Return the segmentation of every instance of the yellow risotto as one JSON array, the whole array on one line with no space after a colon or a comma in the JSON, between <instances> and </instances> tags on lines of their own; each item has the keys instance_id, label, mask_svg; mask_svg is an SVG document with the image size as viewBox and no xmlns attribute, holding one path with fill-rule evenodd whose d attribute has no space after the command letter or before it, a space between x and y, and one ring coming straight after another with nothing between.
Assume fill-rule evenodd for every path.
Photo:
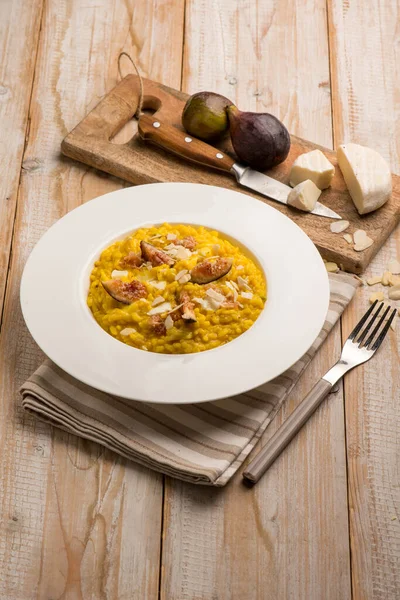
<instances>
[{"instance_id":1,"label":"yellow risotto","mask_svg":"<svg viewBox=\"0 0 400 600\"><path fill-rule=\"evenodd\" d=\"M114 243L102 252L91 273L87 303L97 323L109 334L124 343L142 350L160 353L177 354L198 352L215 348L232 340L250 328L263 310L267 295L265 279L259 267L241 249L222 237L220 233L201 227L176 224L165 225L139 229L123 240Z\"/></svg>"}]
</instances>

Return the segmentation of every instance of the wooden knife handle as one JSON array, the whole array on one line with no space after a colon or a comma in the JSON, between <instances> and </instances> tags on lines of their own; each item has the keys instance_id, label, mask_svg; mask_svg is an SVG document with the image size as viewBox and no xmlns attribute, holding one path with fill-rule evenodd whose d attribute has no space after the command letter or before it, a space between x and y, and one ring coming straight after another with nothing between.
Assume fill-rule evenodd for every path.
<instances>
[{"instance_id":1,"label":"wooden knife handle","mask_svg":"<svg viewBox=\"0 0 400 600\"><path fill-rule=\"evenodd\" d=\"M256 483L267 469L269 468L284 449L300 430L331 390L333 386L327 381L321 378L302 402L296 408L262 449L256 457L252 460L243 474L243 477L252 483Z\"/></svg>"},{"instance_id":2,"label":"wooden knife handle","mask_svg":"<svg viewBox=\"0 0 400 600\"><path fill-rule=\"evenodd\" d=\"M138 122L138 130L139 134L142 139L153 143L188 160L210 167L224 171L229 173L235 161L230 156L206 143L194 138L190 135L160 121L153 116L147 115L142 115Z\"/></svg>"}]
</instances>

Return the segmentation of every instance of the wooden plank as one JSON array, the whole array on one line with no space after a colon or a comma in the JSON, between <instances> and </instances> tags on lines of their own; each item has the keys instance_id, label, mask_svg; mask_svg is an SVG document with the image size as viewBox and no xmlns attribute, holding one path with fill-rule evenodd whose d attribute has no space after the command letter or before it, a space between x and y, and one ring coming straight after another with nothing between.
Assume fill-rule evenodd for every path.
<instances>
[{"instance_id":1,"label":"wooden plank","mask_svg":"<svg viewBox=\"0 0 400 600\"><path fill-rule=\"evenodd\" d=\"M42 0L33 0L27 3L22 0L5 0L0 3L0 168L1 175L0 182L0 316L2 311L16 204L22 157L28 121L28 109L32 86L42 8Z\"/></svg>"},{"instance_id":2,"label":"wooden plank","mask_svg":"<svg viewBox=\"0 0 400 600\"><path fill-rule=\"evenodd\" d=\"M141 68L156 76L161 74L176 85L180 82L182 54L183 2L154 0L148 1L93 0L64 2L50 0L45 2L35 81L30 112L31 124L20 188L10 277L5 301L4 324L0 345L0 395L2 399L2 418L0 422L0 511L0 597L8 600L61 597L65 599L136 598L154 599L158 597L159 560L162 505L162 477L108 452L97 446L51 428L21 411L18 395L19 387L43 358L24 327L19 307L19 284L23 266L34 244L51 224L68 210L87 200L121 186L120 182L60 157L60 143L64 136L116 82L118 54L122 48L138 57ZM162 39L169 39L168 51L152 52ZM19 35L19 44L26 41Z\"/></svg>"},{"instance_id":3,"label":"wooden plank","mask_svg":"<svg viewBox=\"0 0 400 600\"><path fill-rule=\"evenodd\" d=\"M353 599L358 600L394 600L398 598L400 587L400 486L399 475L400 447L398 441L400 426L400 332L390 332L390 339L372 361L350 373L345 380L345 393L351 542ZM397 113L400 81L397 76L399 3L395 1L360 2L343 3L338 0L329 0L329 26L331 51L335 142L351 141L375 147L391 164L393 170L399 172L400 162L399 146L400 132ZM383 273L389 259L400 254L400 230L396 231L371 264L367 276ZM347 335L368 305L368 300L371 290L366 287L357 296L344 320L343 335Z\"/></svg>"},{"instance_id":4,"label":"wooden plank","mask_svg":"<svg viewBox=\"0 0 400 600\"><path fill-rule=\"evenodd\" d=\"M350 573L344 432L343 398L341 391L325 402L283 455L255 487L249 490L242 484L240 474L223 490L196 488L177 481L167 480L164 525L162 598L166 600L263 600L269 598L318 599L341 599L350 597ZM208 88L231 97L242 109L274 111L294 133L328 146L332 144L325 2L314 0L291 2L243 2L239 5L226 0L215 2L205 0L200 3L189 3L187 8L184 67L184 88L190 92ZM338 325L310 368L265 434L266 441L339 354L340 336Z\"/></svg>"}]
</instances>

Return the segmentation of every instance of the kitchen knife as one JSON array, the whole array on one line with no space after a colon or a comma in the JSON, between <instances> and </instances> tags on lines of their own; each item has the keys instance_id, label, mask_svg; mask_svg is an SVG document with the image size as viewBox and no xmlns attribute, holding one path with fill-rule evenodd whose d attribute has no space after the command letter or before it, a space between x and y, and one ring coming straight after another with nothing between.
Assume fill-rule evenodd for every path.
<instances>
[{"instance_id":1,"label":"kitchen knife","mask_svg":"<svg viewBox=\"0 0 400 600\"><path fill-rule=\"evenodd\" d=\"M155 117L150 115L142 115L138 122L138 132L142 139L153 143L188 160L226 172L234 175L239 184L280 203L287 204L287 198L292 188L264 174L236 162L229 156L223 152L200 140L196 139L172 126L165 124ZM336 219L342 219L337 213L318 202L311 214Z\"/></svg>"}]
</instances>

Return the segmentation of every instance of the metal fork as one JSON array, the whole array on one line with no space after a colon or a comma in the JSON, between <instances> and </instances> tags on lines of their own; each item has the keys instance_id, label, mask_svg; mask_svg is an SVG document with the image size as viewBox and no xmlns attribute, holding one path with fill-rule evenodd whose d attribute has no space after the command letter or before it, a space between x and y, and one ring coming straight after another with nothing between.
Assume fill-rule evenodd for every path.
<instances>
[{"instance_id":1,"label":"metal fork","mask_svg":"<svg viewBox=\"0 0 400 600\"><path fill-rule=\"evenodd\" d=\"M256 483L308 420L323 400L331 391L334 385L351 369L369 360L375 353L381 345L396 314L397 309L388 306L379 319L378 318L384 305L383 301L376 309L378 301L375 301L361 319L349 336L343 347L340 359L317 383L306 397L287 419L250 464L244 472L243 477L252 483ZM384 322L390 310L393 311L384 325Z\"/></svg>"}]
</instances>

